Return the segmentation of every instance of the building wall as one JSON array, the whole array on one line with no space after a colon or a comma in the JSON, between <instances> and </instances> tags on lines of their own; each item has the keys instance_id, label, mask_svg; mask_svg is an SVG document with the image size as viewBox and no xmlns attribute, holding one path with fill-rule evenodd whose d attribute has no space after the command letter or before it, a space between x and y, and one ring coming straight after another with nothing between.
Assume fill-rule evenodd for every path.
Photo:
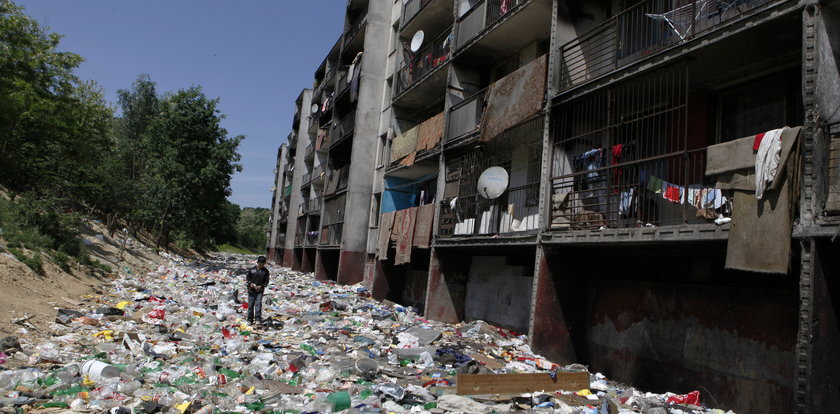
<instances>
[{"instance_id":1,"label":"building wall","mask_svg":"<svg viewBox=\"0 0 840 414\"><path fill-rule=\"evenodd\" d=\"M533 267L506 264L506 256L474 256L472 260L466 289L465 316L466 320L482 320L521 332L527 332L530 309L531 292L533 280Z\"/></svg>"}]
</instances>

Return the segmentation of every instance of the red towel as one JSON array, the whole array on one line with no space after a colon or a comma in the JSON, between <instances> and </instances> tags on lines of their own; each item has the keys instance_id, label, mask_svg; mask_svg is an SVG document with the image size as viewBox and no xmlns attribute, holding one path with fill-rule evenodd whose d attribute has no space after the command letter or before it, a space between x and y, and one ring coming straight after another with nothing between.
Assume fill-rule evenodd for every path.
<instances>
[{"instance_id":1,"label":"red towel","mask_svg":"<svg viewBox=\"0 0 840 414\"><path fill-rule=\"evenodd\" d=\"M763 138L765 134L766 133L760 133L756 135L755 136L755 137L753 145L753 150L756 151L757 151Z\"/></svg>"}]
</instances>

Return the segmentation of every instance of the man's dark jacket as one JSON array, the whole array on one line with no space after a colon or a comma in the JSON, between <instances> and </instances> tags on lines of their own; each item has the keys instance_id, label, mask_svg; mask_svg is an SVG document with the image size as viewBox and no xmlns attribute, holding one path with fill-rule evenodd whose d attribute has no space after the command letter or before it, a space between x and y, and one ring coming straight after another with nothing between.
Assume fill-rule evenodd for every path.
<instances>
[{"instance_id":1,"label":"man's dark jacket","mask_svg":"<svg viewBox=\"0 0 840 414\"><path fill-rule=\"evenodd\" d=\"M249 293L258 293L262 290L253 289L251 285L252 283L258 286L260 286L264 289L267 285L269 281L269 272L267 268L260 269L255 266L248 270L246 277L246 281Z\"/></svg>"}]
</instances>

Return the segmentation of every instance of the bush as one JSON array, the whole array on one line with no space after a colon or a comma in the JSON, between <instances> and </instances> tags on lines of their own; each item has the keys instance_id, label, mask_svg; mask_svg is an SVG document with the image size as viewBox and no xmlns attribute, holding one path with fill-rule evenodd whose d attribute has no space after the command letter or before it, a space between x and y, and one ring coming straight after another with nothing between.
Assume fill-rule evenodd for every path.
<instances>
[{"instance_id":1,"label":"bush","mask_svg":"<svg viewBox=\"0 0 840 414\"><path fill-rule=\"evenodd\" d=\"M43 266L43 262L40 253L34 251L32 257L28 256L22 251L16 248L8 248L9 252L18 260L26 265L35 272L42 275L44 273Z\"/></svg>"},{"instance_id":2,"label":"bush","mask_svg":"<svg viewBox=\"0 0 840 414\"><path fill-rule=\"evenodd\" d=\"M56 251L51 255L54 263L58 266L65 272L70 272L70 265L69 267L70 256L62 251Z\"/></svg>"}]
</instances>

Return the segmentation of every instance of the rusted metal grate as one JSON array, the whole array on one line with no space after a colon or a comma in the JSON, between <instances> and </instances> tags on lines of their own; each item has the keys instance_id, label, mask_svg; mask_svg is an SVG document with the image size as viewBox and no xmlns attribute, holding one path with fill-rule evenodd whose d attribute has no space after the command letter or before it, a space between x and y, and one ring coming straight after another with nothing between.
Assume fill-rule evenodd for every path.
<instances>
[{"instance_id":1,"label":"rusted metal grate","mask_svg":"<svg viewBox=\"0 0 840 414\"><path fill-rule=\"evenodd\" d=\"M706 143L694 147L688 144L687 117L687 102L688 71L686 63L681 63L594 93L558 108L551 124L554 145L551 181L552 229L596 229L602 227L630 227L684 223L695 219L704 220L722 201L722 194L704 183Z\"/></svg>"}]
</instances>

